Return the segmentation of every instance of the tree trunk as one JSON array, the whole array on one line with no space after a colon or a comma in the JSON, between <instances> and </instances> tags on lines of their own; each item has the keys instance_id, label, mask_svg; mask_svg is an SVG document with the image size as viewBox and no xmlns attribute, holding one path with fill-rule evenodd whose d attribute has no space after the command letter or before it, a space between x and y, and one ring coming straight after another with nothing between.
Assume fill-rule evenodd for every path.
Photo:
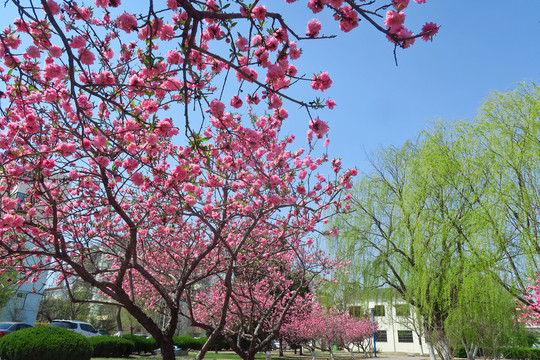
<instances>
[{"instance_id":1,"label":"tree trunk","mask_svg":"<svg viewBox=\"0 0 540 360\"><path fill-rule=\"evenodd\" d=\"M162 335L161 340L158 344L159 344L161 348L161 352L162 360L175 360L174 344L172 340L172 336Z\"/></svg>"},{"instance_id":2,"label":"tree trunk","mask_svg":"<svg viewBox=\"0 0 540 360\"><path fill-rule=\"evenodd\" d=\"M206 342L198 353L195 358L195 360L202 360L207 352L210 350L211 345L215 343L215 340L219 337L220 333L218 328L211 333ZM216 346L216 353L218 353L217 348Z\"/></svg>"},{"instance_id":3,"label":"tree trunk","mask_svg":"<svg viewBox=\"0 0 540 360\"><path fill-rule=\"evenodd\" d=\"M444 360L450 360L452 357L450 349L447 343L445 342L441 342L440 346L439 344L440 350L441 355L443 359Z\"/></svg>"},{"instance_id":4,"label":"tree trunk","mask_svg":"<svg viewBox=\"0 0 540 360\"><path fill-rule=\"evenodd\" d=\"M271 360L271 351L269 350L268 349L265 353L265 360Z\"/></svg>"},{"instance_id":5,"label":"tree trunk","mask_svg":"<svg viewBox=\"0 0 540 360\"><path fill-rule=\"evenodd\" d=\"M255 360L255 357L256 353L255 353L250 350L250 351L247 352L246 357L242 360Z\"/></svg>"},{"instance_id":6,"label":"tree trunk","mask_svg":"<svg viewBox=\"0 0 540 360\"><path fill-rule=\"evenodd\" d=\"M426 341L426 344L428 348L430 359L431 360L437 360L436 357L433 345L431 342L432 341Z\"/></svg>"},{"instance_id":7,"label":"tree trunk","mask_svg":"<svg viewBox=\"0 0 540 360\"><path fill-rule=\"evenodd\" d=\"M117 336L121 337L123 333L123 328L121 318L121 309L123 309L119 306L118 306L116 314L116 320L118 332L117 331Z\"/></svg>"},{"instance_id":8,"label":"tree trunk","mask_svg":"<svg viewBox=\"0 0 540 360\"><path fill-rule=\"evenodd\" d=\"M468 344L465 338L462 339L462 344L464 347L467 357L468 360L475 360L478 350L479 346L473 343Z\"/></svg>"},{"instance_id":9,"label":"tree trunk","mask_svg":"<svg viewBox=\"0 0 540 360\"><path fill-rule=\"evenodd\" d=\"M479 347L478 345L471 345L470 349L467 352L467 356L469 360L475 360ZM467 348L466 349L467 351Z\"/></svg>"},{"instance_id":10,"label":"tree trunk","mask_svg":"<svg viewBox=\"0 0 540 360\"><path fill-rule=\"evenodd\" d=\"M333 345L329 345L330 355L332 360L336 359L334 358Z\"/></svg>"},{"instance_id":11,"label":"tree trunk","mask_svg":"<svg viewBox=\"0 0 540 360\"><path fill-rule=\"evenodd\" d=\"M310 348L310 351L312 356L312 360L316 360L315 351L315 349L314 348Z\"/></svg>"}]
</instances>

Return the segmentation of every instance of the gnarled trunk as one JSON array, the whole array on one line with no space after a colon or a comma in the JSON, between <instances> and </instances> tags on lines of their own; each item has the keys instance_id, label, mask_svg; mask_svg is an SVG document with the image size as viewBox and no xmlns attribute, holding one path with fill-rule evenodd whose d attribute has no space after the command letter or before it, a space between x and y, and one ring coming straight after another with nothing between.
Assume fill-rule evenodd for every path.
<instances>
[{"instance_id":1,"label":"gnarled trunk","mask_svg":"<svg viewBox=\"0 0 540 360\"><path fill-rule=\"evenodd\" d=\"M159 342L157 343L160 345L161 349L161 355L163 360L175 360L174 344L172 338L172 336L162 335Z\"/></svg>"}]
</instances>

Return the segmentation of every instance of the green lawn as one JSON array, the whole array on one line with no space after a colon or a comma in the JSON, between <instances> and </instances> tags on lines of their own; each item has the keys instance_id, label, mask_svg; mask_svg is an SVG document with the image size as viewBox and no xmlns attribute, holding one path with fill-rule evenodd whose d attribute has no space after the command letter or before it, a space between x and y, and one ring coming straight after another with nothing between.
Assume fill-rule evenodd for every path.
<instances>
[{"instance_id":1,"label":"green lawn","mask_svg":"<svg viewBox=\"0 0 540 360\"><path fill-rule=\"evenodd\" d=\"M242 360L239 356L233 352L220 352L216 354L215 352L209 352L205 355L205 359L226 360ZM286 352L284 357L279 357L277 351L273 351L272 354L272 360L311 360L310 354L306 352L304 356L296 355L292 352ZM162 360L161 356L151 355L143 355L141 356L133 355L126 359L149 360ZM349 353L336 352L335 354L336 360L350 360L351 358ZM191 350L188 356L177 356L176 360L192 360L196 354L196 352ZM326 359L330 357L328 352L324 353L316 352L316 356ZM124 360L127 358L92 358L92 360ZM265 359L265 353L260 353L255 356L256 359ZM359 359L362 357L355 353L355 358Z\"/></svg>"},{"instance_id":2,"label":"green lawn","mask_svg":"<svg viewBox=\"0 0 540 360\"><path fill-rule=\"evenodd\" d=\"M236 354L232 352L220 352L216 354L215 352L210 352L205 355L205 359L228 360L241 360L241 358ZM132 355L127 359L150 360L162 360L161 356L153 355L144 355L140 356L136 355ZM188 356L177 356L176 359L179 360L192 360L197 352L191 351ZM127 358L92 358L92 360L124 360ZM281 360L292 360L292 358L287 357L281 358L273 354L272 359ZM265 357L264 352L256 355L256 359L264 359Z\"/></svg>"},{"instance_id":3,"label":"green lawn","mask_svg":"<svg viewBox=\"0 0 540 360\"><path fill-rule=\"evenodd\" d=\"M205 355L205 359L228 360L242 360L239 356L233 352L221 352L217 353L213 352L209 352ZM161 356L153 355L141 355L143 356L132 355L127 359L150 360L162 360ZM191 350L188 356L177 356L176 359L179 360L192 360L197 352ZM127 358L92 358L92 360L124 360ZM282 358L278 357L276 352L276 355L273 354L272 359L280 360L292 360L291 358L287 357ZM261 353L256 355L256 359L264 359L266 354Z\"/></svg>"}]
</instances>

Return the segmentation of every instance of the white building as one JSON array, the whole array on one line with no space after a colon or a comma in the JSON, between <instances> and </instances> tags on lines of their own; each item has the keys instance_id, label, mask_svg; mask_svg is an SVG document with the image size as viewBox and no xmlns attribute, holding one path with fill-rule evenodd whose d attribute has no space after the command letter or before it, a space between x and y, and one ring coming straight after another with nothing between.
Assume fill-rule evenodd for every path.
<instances>
[{"instance_id":1,"label":"white building","mask_svg":"<svg viewBox=\"0 0 540 360\"><path fill-rule=\"evenodd\" d=\"M13 296L0 311L0 322L11 321L23 322L32 325L36 322L37 315L44 290L47 276L47 273L42 273L38 281L33 284L30 280L19 286L15 287ZM28 186L20 183L11 196L24 200ZM24 260L28 266L38 262L37 257L29 257ZM24 212L19 206L16 208L18 212Z\"/></svg>"},{"instance_id":2,"label":"white building","mask_svg":"<svg viewBox=\"0 0 540 360\"><path fill-rule=\"evenodd\" d=\"M0 322L9 321L17 321L26 323L32 325L36 322L37 315L44 290L44 282L40 281L35 283L27 282L16 289L13 296L0 311Z\"/></svg>"},{"instance_id":3,"label":"white building","mask_svg":"<svg viewBox=\"0 0 540 360\"><path fill-rule=\"evenodd\" d=\"M420 330L418 326L413 308L404 302L377 301L369 300L368 306L373 315L373 319L379 324L379 330L375 337L375 342L376 350L382 352L396 352L412 354L424 354L427 349L425 346L425 339L421 336L419 337Z\"/></svg>"}]
</instances>

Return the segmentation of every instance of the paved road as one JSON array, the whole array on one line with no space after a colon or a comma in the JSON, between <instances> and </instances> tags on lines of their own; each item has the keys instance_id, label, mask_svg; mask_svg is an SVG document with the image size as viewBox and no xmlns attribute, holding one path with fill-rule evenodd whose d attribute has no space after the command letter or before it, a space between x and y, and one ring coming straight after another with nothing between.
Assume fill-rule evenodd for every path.
<instances>
[{"instance_id":1,"label":"paved road","mask_svg":"<svg viewBox=\"0 0 540 360\"><path fill-rule=\"evenodd\" d=\"M399 353L383 352L377 354L377 359L396 360L429 360L429 355L425 354L426 355L418 355L403 353ZM371 359L375 359L372 355Z\"/></svg>"}]
</instances>

